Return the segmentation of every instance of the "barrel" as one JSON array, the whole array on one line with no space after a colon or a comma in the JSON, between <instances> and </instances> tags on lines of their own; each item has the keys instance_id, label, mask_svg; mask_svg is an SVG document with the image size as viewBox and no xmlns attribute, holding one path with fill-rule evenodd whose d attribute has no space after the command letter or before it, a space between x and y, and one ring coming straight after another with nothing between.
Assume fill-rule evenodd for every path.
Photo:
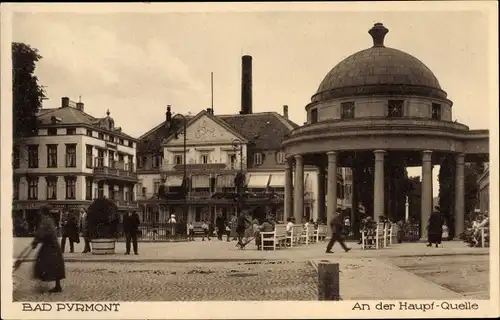
<instances>
[{"instance_id":1,"label":"barrel","mask_svg":"<svg viewBox=\"0 0 500 320\"><path fill-rule=\"evenodd\" d=\"M97 255L115 254L115 239L94 239L91 241L92 245L92 254Z\"/></svg>"}]
</instances>

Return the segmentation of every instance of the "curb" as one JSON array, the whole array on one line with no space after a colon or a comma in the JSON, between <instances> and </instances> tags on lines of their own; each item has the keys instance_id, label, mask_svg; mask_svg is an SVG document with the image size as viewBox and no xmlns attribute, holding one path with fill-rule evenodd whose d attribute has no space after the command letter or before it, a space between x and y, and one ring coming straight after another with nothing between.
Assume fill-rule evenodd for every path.
<instances>
[{"instance_id":1,"label":"curb","mask_svg":"<svg viewBox=\"0 0 500 320\"><path fill-rule=\"evenodd\" d=\"M233 262L251 262L274 261L278 261L289 260L287 259L261 259L257 258L251 259L244 259L240 258L230 259L169 259L104 259L106 258L89 259L69 258L64 260L65 263L111 263L115 262L122 263L194 263L198 262L202 263ZM37 258L29 258L27 259L23 259L22 262L35 262ZM14 261L16 258L13 258Z\"/></svg>"}]
</instances>

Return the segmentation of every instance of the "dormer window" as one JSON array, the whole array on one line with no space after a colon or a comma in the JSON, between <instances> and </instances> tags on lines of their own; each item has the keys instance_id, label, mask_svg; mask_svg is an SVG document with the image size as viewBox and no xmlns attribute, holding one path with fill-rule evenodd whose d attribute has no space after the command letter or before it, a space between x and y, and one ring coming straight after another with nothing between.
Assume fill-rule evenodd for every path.
<instances>
[{"instance_id":1,"label":"dormer window","mask_svg":"<svg viewBox=\"0 0 500 320\"><path fill-rule=\"evenodd\" d=\"M404 101L402 100L389 100L388 105L388 117L403 117L403 107Z\"/></svg>"},{"instance_id":2,"label":"dormer window","mask_svg":"<svg viewBox=\"0 0 500 320\"><path fill-rule=\"evenodd\" d=\"M318 111L315 107L315 109L312 109L310 114L311 118L311 124L317 123L318 121Z\"/></svg>"},{"instance_id":3,"label":"dormer window","mask_svg":"<svg viewBox=\"0 0 500 320\"><path fill-rule=\"evenodd\" d=\"M341 119L352 119L354 118L355 110L355 103L353 102L343 102L345 103L341 103Z\"/></svg>"},{"instance_id":4,"label":"dormer window","mask_svg":"<svg viewBox=\"0 0 500 320\"><path fill-rule=\"evenodd\" d=\"M436 103L432 103L432 119L437 120L441 120L441 104Z\"/></svg>"},{"instance_id":5,"label":"dormer window","mask_svg":"<svg viewBox=\"0 0 500 320\"><path fill-rule=\"evenodd\" d=\"M263 162L262 155L261 153L255 153L254 156L254 165L262 165Z\"/></svg>"}]
</instances>

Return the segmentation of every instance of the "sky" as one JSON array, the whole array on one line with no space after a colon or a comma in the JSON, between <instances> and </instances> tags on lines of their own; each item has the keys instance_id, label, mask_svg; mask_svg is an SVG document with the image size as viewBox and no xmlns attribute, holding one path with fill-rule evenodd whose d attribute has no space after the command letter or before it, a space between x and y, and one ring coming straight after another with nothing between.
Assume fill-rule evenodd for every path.
<instances>
[{"instance_id":1,"label":"sky","mask_svg":"<svg viewBox=\"0 0 500 320\"><path fill-rule=\"evenodd\" d=\"M46 88L48 99L43 103L46 108L60 107L60 97L67 96L76 101L80 96L85 105L85 111L96 117L104 116L108 108L116 122L128 134L137 137L164 121L167 104L172 106L173 112L194 114L211 106L210 72L214 73L214 109L216 114L238 113L241 105L241 55L246 54L253 55L253 112L274 111L281 113L285 104L289 106L289 117L299 125L306 121L305 107L328 71L343 59L356 52L371 47L373 41L367 31L377 22L382 22L389 30L384 45L402 50L418 58L432 70L453 103L453 118L473 129L488 128L489 97L491 93L487 76L492 67L488 65L488 20L480 11L294 12L277 12L142 13L111 13L95 14L73 13L14 13L12 23L12 41L24 42L39 50L43 58L38 64L35 73Z\"/></svg>"}]
</instances>

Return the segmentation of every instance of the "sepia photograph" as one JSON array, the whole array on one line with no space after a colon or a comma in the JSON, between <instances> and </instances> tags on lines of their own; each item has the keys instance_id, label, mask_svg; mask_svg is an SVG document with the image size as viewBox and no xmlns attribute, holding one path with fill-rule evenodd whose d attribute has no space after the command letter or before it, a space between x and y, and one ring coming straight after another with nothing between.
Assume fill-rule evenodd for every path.
<instances>
[{"instance_id":1,"label":"sepia photograph","mask_svg":"<svg viewBox=\"0 0 500 320\"><path fill-rule=\"evenodd\" d=\"M498 3L465 1L425 3L311 3L127 4L102 6L86 4L2 4L2 225L2 318L203 318L428 317L473 317L498 316L498 178ZM261 310L252 302L267 303Z\"/></svg>"}]
</instances>

